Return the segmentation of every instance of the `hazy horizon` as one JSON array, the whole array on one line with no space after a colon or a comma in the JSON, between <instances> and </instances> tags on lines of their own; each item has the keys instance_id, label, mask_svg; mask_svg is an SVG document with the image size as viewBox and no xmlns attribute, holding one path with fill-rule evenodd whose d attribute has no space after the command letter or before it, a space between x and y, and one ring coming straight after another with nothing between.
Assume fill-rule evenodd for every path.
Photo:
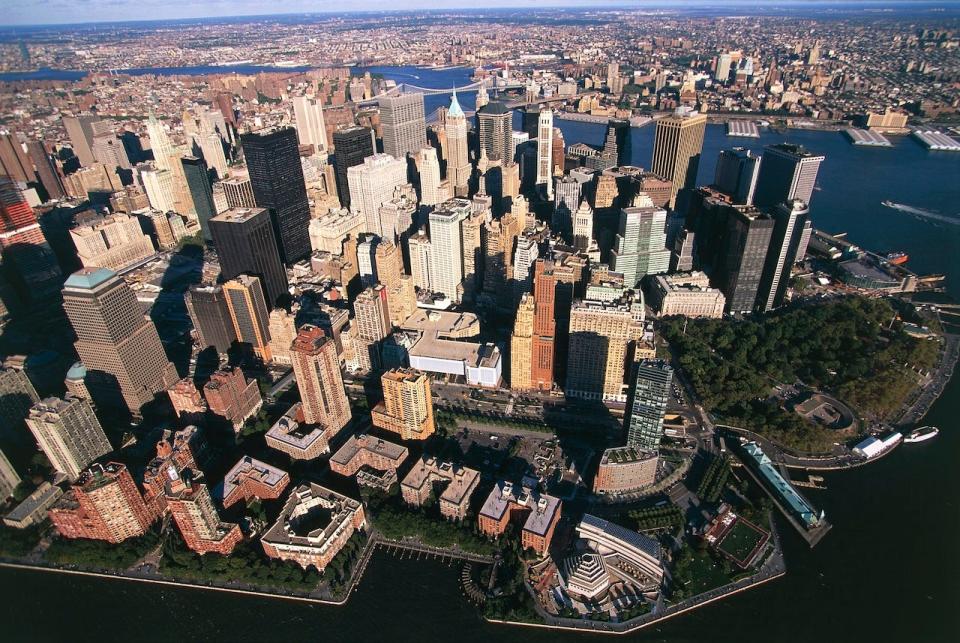
<instances>
[{"instance_id":1,"label":"hazy horizon","mask_svg":"<svg viewBox=\"0 0 960 643\"><path fill-rule=\"evenodd\" d=\"M693 6L706 7L800 7L806 5L891 5L913 3L937 6L957 5L959 0L728 0L724 2L717 0L354 0L347 10L339 0L274 0L270 4L257 0L194 0L188 3L176 0L15 0L16 5L6 8L5 21L8 27L51 26L111 22L126 22L187 19L232 18L298 14L341 14L367 12L388 12L444 10L525 9L567 8L575 9L600 8L678 9Z\"/></svg>"}]
</instances>

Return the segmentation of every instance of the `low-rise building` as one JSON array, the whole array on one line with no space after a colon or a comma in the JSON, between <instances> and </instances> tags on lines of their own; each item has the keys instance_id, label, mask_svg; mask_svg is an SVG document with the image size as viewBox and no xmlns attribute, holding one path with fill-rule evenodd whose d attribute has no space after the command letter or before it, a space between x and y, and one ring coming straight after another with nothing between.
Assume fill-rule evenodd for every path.
<instances>
[{"instance_id":1,"label":"low-rise building","mask_svg":"<svg viewBox=\"0 0 960 643\"><path fill-rule=\"evenodd\" d=\"M249 456L243 456L230 470L226 475L217 495L221 498L225 509L240 501L248 503L253 499L270 500L278 499L290 481L289 473Z\"/></svg>"},{"instance_id":2,"label":"low-rise building","mask_svg":"<svg viewBox=\"0 0 960 643\"><path fill-rule=\"evenodd\" d=\"M369 435L362 434L351 436L346 442L330 459L329 464L332 471L340 475L348 477L356 475L358 484L377 488L388 489L397 479L397 471L408 456L408 448Z\"/></svg>"},{"instance_id":3,"label":"low-rise building","mask_svg":"<svg viewBox=\"0 0 960 643\"><path fill-rule=\"evenodd\" d=\"M677 315L691 317L722 318L726 300L722 292L709 286L709 279L705 273L698 271L665 275L658 275L653 278L650 289L651 306L659 316Z\"/></svg>"},{"instance_id":4,"label":"low-rise building","mask_svg":"<svg viewBox=\"0 0 960 643\"><path fill-rule=\"evenodd\" d=\"M636 491L654 483L658 467L659 457L656 451L639 449L635 447L628 446L607 449L603 454L597 474L594 480L593 489L594 493L614 495Z\"/></svg>"},{"instance_id":5,"label":"low-rise building","mask_svg":"<svg viewBox=\"0 0 960 643\"><path fill-rule=\"evenodd\" d=\"M42 522L47 518L48 510L63 494L62 489L45 481L3 518L4 525L14 528L23 529Z\"/></svg>"},{"instance_id":6,"label":"low-rise building","mask_svg":"<svg viewBox=\"0 0 960 643\"><path fill-rule=\"evenodd\" d=\"M422 456L419 462L415 464L401 483L401 493L404 501L410 505L420 506L429 498L434 489L435 484L444 482L448 483L439 497L440 514L449 519L462 520L466 517L469 507L470 499L480 480L480 473L473 469L432 457Z\"/></svg>"},{"instance_id":7,"label":"low-rise building","mask_svg":"<svg viewBox=\"0 0 960 643\"><path fill-rule=\"evenodd\" d=\"M330 452L327 433L322 425L309 425L305 423L302 411L302 405L298 402L291 407L267 432L265 437L267 445L288 455L293 459L308 460L316 458Z\"/></svg>"},{"instance_id":8,"label":"low-rise building","mask_svg":"<svg viewBox=\"0 0 960 643\"><path fill-rule=\"evenodd\" d=\"M478 515L478 522L481 532L489 536L497 537L503 534L511 522L522 525L521 540L523 547L535 550L540 555L546 554L561 514L561 503L558 498L527 488L517 489L511 482L501 481L491 491Z\"/></svg>"},{"instance_id":9,"label":"low-rise building","mask_svg":"<svg viewBox=\"0 0 960 643\"><path fill-rule=\"evenodd\" d=\"M267 556L282 560L293 561L305 569L311 566L322 572L356 531L366 529L366 520L364 510L360 502L315 484L311 483L299 486L289 496L277 520L263 536L261 542Z\"/></svg>"}]
</instances>

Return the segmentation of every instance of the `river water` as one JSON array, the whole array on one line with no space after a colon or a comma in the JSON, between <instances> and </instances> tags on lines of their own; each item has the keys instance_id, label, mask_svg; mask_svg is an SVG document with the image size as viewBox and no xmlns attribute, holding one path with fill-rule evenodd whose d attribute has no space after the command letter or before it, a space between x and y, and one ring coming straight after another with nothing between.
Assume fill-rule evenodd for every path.
<instances>
[{"instance_id":1,"label":"river water","mask_svg":"<svg viewBox=\"0 0 960 643\"><path fill-rule=\"evenodd\" d=\"M808 491L813 502L825 510L835 527L813 551L785 524L780 524L788 569L788 576L624 638L639 641L911 641L960 641L960 466L960 382L954 379L923 422L941 427L941 436L929 442L902 446L884 459L859 469L825 475L828 491ZM93 639L319 641L431 641L435 640L524 642L585 640L589 635L485 624L459 592L457 568L430 561L401 560L382 552L374 558L350 603L341 608L45 573L0 569L0 616L5 640ZM722 126L708 126L699 181L709 183L719 149L737 144L760 150L763 145L788 140L826 155L811 208L815 226L831 232L847 231L851 240L871 250L905 250L918 273L947 273L950 294L960 295L960 225L936 224L879 205L887 199L960 219L960 154L928 152L913 140L898 137L892 150L851 146L840 133L807 131L763 132L760 139L728 139ZM467 70L379 69L373 70L426 88L469 83ZM567 144L583 141L599 145L604 126L558 120ZM654 127L633 129L634 164L649 167ZM464 109L472 108L473 96L464 99Z\"/></svg>"}]
</instances>

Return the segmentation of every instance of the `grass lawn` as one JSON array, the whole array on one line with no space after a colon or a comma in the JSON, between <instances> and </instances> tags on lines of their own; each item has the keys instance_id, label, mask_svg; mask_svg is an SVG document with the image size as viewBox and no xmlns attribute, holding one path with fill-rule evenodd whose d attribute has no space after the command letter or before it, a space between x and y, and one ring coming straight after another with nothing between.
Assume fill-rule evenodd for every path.
<instances>
[{"instance_id":1,"label":"grass lawn","mask_svg":"<svg viewBox=\"0 0 960 643\"><path fill-rule=\"evenodd\" d=\"M762 540L763 535L754 528L738 519L720 543L718 543L718 548L733 558L737 561L745 563L747 558Z\"/></svg>"},{"instance_id":2,"label":"grass lawn","mask_svg":"<svg viewBox=\"0 0 960 643\"><path fill-rule=\"evenodd\" d=\"M730 579L721 565L713 560L710 555L705 552L690 551L688 555L683 555L674 570L674 580L682 589L678 598L684 598L711 590L729 583Z\"/></svg>"}]
</instances>

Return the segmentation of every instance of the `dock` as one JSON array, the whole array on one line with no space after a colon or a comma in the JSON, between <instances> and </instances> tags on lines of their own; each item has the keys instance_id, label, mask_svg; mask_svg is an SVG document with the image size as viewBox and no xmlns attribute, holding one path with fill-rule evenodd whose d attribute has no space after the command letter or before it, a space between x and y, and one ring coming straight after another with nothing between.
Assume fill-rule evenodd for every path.
<instances>
[{"instance_id":1,"label":"dock","mask_svg":"<svg viewBox=\"0 0 960 643\"><path fill-rule=\"evenodd\" d=\"M727 136L733 137L752 138L759 138L759 131L755 122L748 120L730 120L727 124Z\"/></svg>"},{"instance_id":2,"label":"dock","mask_svg":"<svg viewBox=\"0 0 960 643\"><path fill-rule=\"evenodd\" d=\"M960 142L945 133L935 130L914 130L911 135L925 147L932 151L960 151Z\"/></svg>"},{"instance_id":3,"label":"dock","mask_svg":"<svg viewBox=\"0 0 960 643\"><path fill-rule=\"evenodd\" d=\"M878 132L874 131L855 128L849 128L842 131L853 145L859 146L872 147L891 148L892 144L887 138Z\"/></svg>"}]
</instances>

